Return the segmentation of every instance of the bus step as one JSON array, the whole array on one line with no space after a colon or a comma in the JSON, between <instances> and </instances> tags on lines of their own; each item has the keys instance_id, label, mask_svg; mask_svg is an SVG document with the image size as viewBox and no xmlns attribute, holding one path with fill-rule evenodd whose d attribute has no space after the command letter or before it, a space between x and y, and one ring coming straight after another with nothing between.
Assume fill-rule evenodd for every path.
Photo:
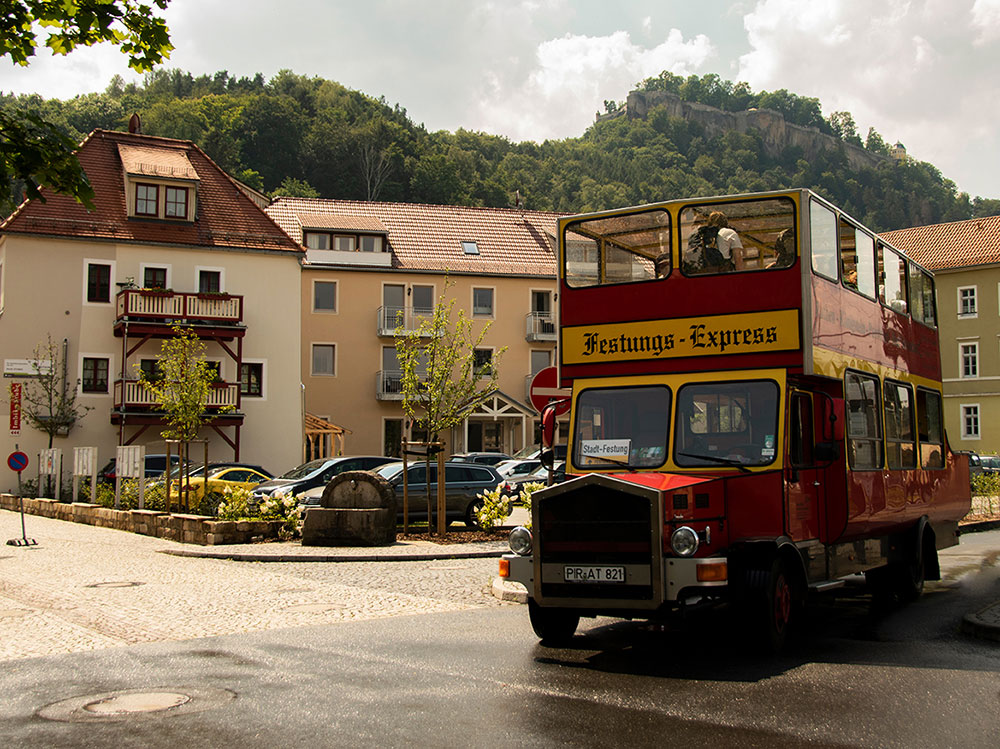
<instances>
[{"instance_id":1,"label":"bus step","mask_svg":"<svg viewBox=\"0 0 1000 749\"><path fill-rule=\"evenodd\" d=\"M833 580L821 581L813 583L810 583L808 587L811 592L824 592L840 588L845 586L845 581L841 579L842 580Z\"/></svg>"}]
</instances>

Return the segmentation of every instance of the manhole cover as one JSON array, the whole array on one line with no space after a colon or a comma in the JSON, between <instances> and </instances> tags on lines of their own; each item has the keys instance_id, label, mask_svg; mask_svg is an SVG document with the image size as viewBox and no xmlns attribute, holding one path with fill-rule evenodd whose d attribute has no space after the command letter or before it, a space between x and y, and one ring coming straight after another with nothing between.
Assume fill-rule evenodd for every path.
<instances>
[{"instance_id":1,"label":"manhole cover","mask_svg":"<svg viewBox=\"0 0 1000 749\"><path fill-rule=\"evenodd\" d=\"M235 699L236 694L230 690L209 688L184 688L180 689L123 690L62 700L42 708L37 714L41 718L63 722L112 722L158 715L173 715L202 711L218 707Z\"/></svg>"},{"instance_id":2,"label":"manhole cover","mask_svg":"<svg viewBox=\"0 0 1000 749\"><path fill-rule=\"evenodd\" d=\"M143 585L143 582L135 581L109 581L105 582L100 582L83 586L89 588L120 588L135 587Z\"/></svg>"},{"instance_id":3,"label":"manhole cover","mask_svg":"<svg viewBox=\"0 0 1000 749\"><path fill-rule=\"evenodd\" d=\"M306 604L299 604L286 607L287 611L303 613L320 613L333 610L339 610L343 608L342 604L328 603L310 603Z\"/></svg>"}]
</instances>

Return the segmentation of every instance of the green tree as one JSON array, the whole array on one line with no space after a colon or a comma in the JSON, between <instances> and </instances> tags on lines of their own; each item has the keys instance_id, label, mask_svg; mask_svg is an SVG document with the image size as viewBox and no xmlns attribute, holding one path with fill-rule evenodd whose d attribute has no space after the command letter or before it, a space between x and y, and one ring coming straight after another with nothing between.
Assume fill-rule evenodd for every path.
<instances>
[{"instance_id":1,"label":"green tree","mask_svg":"<svg viewBox=\"0 0 1000 749\"><path fill-rule=\"evenodd\" d=\"M48 448L52 448L54 435L67 435L77 421L89 411L89 407L77 404L77 383L69 383L67 376L67 359L65 349L66 342L56 343L49 334L45 342L40 342L34 349L32 363L33 377L26 382L23 391L22 413L30 425L48 436Z\"/></svg>"},{"instance_id":2,"label":"green tree","mask_svg":"<svg viewBox=\"0 0 1000 749\"><path fill-rule=\"evenodd\" d=\"M396 350L401 372L402 407L405 414L426 431L430 442L437 442L445 431L460 424L498 390L497 378L500 359L507 347L494 351L490 362L486 366L477 353L491 324L487 322L477 334L473 322L460 308L453 323L455 300L445 298L453 283L446 279L444 291L439 298L431 316L421 322L417 330L404 331L401 325L395 332ZM427 500L428 521L435 515L429 490ZM430 455L426 458L428 482L430 474Z\"/></svg>"},{"instance_id":3,"label":"green tree","mask_svg":"<svg viewBox=\"0 0 1000 749\"><path fill-rule=\"evenodd\" d=\"M119 47L129 60L129 66L138 71L149 70L172 51L167 28L163 19L152 15L151 6L130 0L15 0L4 3L0 18L0 55L19 65L27 66L39 43L39 35L45 33L44 45L56 54L67 54L77 47L109 42ZM25 115L3 107L0 112L0 183L6 196L16 182L22 182L29 198L40 198L39 185L43 184L58 192L69 194L89 208L93 207L93 190L75 156L76 143L58 126L36 115ZM151 0L160 11L166 8L169 0Z\"/></svg>"},{"instance_id":4,"label":"green tree","mask_svg":"<svg viewBox=\"0 0 1000 749\"><path fill-rule=\"evenodd\" d=\"M319 193L308 182L291 177L286 177L282 182L280 186L270 193L270 197L287 196L291 197L314 198L320 197Z\"/></svg>"}]
</instances>

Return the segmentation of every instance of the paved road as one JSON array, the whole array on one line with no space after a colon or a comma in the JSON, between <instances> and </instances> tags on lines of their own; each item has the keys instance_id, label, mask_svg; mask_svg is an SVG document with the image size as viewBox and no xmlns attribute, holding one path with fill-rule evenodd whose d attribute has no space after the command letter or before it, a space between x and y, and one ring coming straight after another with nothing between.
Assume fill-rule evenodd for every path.
<instances>
[{"instance_id":1,"label":"paved road","mask_svg":"<svg viewBox=\"0 0 1000 749\"><path fill-rule=\"evenodd\" d=\"M505 605L492 596L489 588L498 565L495 559L444 560L372 563L244 563L213 559L190 559L159 553L162 549L183 547L165 540L27 515L27 536L38 541L37 547L22 548L0 545L0 661L50 654L92 650L146 642L167 641L337 622ZM20 515L0 509L0 543L21 536Z\"/></svg>"}]
</instances>

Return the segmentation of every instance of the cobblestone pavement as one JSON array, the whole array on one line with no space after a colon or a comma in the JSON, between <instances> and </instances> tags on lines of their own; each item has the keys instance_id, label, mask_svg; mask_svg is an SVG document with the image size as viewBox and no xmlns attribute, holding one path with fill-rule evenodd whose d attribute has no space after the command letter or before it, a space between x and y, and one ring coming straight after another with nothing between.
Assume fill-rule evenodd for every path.
<instances>
[{"instance_id":1,"label":"cobblestone pavement","mask_svg":"<svg viewBox=\"0 0 1000 749\"><path fill-rule=\"evenodd\" d=\"M158 551L182 546L165 540L27 515L27 535L39 544L28 548L0 545L0 661L117 646L366 619L504 605L489 592L498 562L492 558L386 562L292 563L257 563L172 556ZM21 537L20 515L0 509L0 542Z\"/></svg>"}]
</instances>

